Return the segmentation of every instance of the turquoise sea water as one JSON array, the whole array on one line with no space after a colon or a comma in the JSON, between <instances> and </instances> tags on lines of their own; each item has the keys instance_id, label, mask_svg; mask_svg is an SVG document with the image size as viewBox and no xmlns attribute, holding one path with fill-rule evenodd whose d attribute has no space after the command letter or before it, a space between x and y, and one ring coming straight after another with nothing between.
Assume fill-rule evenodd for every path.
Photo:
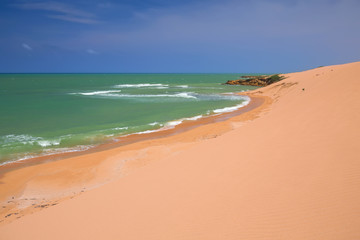
<instances>
[{"instance_id":1,"label":"turquoise sea water","mask_svg":"<svg viewBox=\"0 0 360 240\"><path fill-rule=\"evenodd\" d=\"M185 119L194 120L204 116L233 110L244 104L248 99L231 93L255 88L247 86L234 86L220 85L228 80L239 78L242 74L0 74L0 164L6 162L61 152L85 150L94 145L108 141L112 141L115 137L136 133L144 133L158 129L171 128Z\"/></svg>"}]
</instances>

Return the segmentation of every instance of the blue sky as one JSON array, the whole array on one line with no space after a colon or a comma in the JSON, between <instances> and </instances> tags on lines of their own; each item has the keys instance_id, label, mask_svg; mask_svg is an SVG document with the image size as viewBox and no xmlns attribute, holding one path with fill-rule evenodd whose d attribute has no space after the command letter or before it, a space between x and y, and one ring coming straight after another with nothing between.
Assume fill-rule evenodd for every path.
<instances>
[{"instance_id":1,"label":"blue sky","mask_svg":"<svg viewBox=\"0 0 360 240\"><path fill-rule=\"evenodd\" d=\"M109 0L38 1L30 0L2 0L0 4L0 72L177 72L286 72L297 71L324 65L346 63L360 60L360 1L356 0L197 0Z\"/></svg>"}]
</instances>

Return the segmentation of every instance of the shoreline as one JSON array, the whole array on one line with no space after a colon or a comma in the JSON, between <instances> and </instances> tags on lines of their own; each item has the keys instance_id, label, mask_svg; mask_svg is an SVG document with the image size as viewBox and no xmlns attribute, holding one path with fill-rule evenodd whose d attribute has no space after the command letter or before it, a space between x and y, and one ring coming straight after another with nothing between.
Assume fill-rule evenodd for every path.
<instances>
[{"instance_id":1,"label":"shoreline","mask_svg":"<svg viewBox=\"0 0 360 240\"><path fill-rule=\"evenodd\" d=\"M61 160L67 158L79 156L109 149L115 148L142 141L166 137L186 131L199 126L225 120L251 110L261 105L261 99L258 97L251 97L245 94L247 92L240 92L235 95L243 95L250 98L249 103L233 111L220 113L214 113L195 120L187 120L186 118L181 123L170 128L162 127L158 129L144 131L146 133L132 133L122 136L116 137L110 141L93 146L83 150L64 152L57 153L46 155L42 155L28 158L5 162L0 165L0 177L5 174L13 170L29 166L31 166L48 162Z\"/></svg>"},{"instance_id":2,"label":"shoreline","mask_svg":"<svg viewBox=\"0 0 360 240\"><path fill-rule=\"evenodd\" d=\"M191 121L185 121L171 128L144 134L131 134L124 137L120 137L121 141L106 143L97 146L84 151L63 153L53 155L34 158L23 161L13 162L0 166L0 180L4 183L0 185L0 201L3 207L0 211L0 225L10 222L20 215L24 216L42 209L42 206L46 206L59 203L66 199L72 198L88 190L96 188L118 177L112 177L108 178L110 166L106 166L105 173L97 174L102 176L87 176L85 180L75 176L70 175L58 176L58 179L53 182L46 179L44 184L51 188L35 197L29 196L23 191L31 185L30 181L45 172L48 175L56 174L58 168L72 168L72 163L76 165L77 171L85 173L91 169L97 168L104 164L113 166L115 163L106 163L108 157L123 151L137 151L142 149L170 143L177 143L175 139L180 137L184 141L183 135L190 135L195 131L203 128L207 129L196 137L202 141L207 139L212 125L217 124L223 125L225 132L231 131L227 125L234 121L247 121L257 117L260 112L271 104L271 100L267 97L255 95L247 92L241 92L236 94L247 96L251 99L248 104L234 111L215 114ZM51 185L62 185L64 180L72 183L59 187L51 187ZM185 141L193 143L200 140L191 138ZM29 200L33 199L30 205L22 203ZM212 138L224 133L222 132L209 137ZM8 215L14 213L18 213L9 217Z\"/></svg>"}]
</instances>

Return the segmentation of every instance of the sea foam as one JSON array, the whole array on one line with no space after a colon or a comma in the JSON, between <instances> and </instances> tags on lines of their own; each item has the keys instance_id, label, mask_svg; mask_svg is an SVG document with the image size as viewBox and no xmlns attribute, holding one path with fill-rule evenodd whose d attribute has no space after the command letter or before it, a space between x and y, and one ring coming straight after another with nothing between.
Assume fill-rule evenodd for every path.
<instances>
[{"instance_id":1,"label":"sea foam","mask_svg":"<svg viewBox=\"0 0 360 240\"><path fill-rule=\"evenodd\" d=\"M246 96L242 96L242 98L245 100L242 103L234 106L222 108L221 109L217 109L213 110L214 113L218 113L218 114L222 113L231 112L236 110L249 104L250 100L250 98Z\"/></svg>"},{"instance_id":2,"label":"sea foam","mask_svg":"<svg viewBox=\"0 0 360 240\"><path fill-rule=\"evenodd\" d=\"M35 137L30 135L24 134L17 135L13 134L9 134L11 135L0 136L0 144L4 146L5 146L9 145L13 143L32 144L37 141L43 139L40 137Z\"/></svg>"},{"instance_id":3,"label":"sea foam","mask_svg":"<svg viewBox=\"0 0 360 240\"><path fill-rule=\"evenodd\" d=\"M147 124L151 126L161 125L159 122L154 122L152 123Z\"/></svg>"},{"instance_id":4,"label":"sea foam","mask_svg":"<svg viewBox=\"0 0 360 240\"><path fill-rule=\"evenodd\" d=\"M106 91L99 91L87 92L71 93L74 94L78 94L87 96L98 95L102 95L106 94L111 93L121 92L121 90L108 90Z\"/></svg>"},{"instance_id":5,"label":"sea foam","mask_svg":"<svg viewBox=\"0 0 360 240\"><path fill-rule=\"evenodd\" d=\"M193 99L197 99L197 97L191 94L193 93L190 92L182 92L184 93L168 94L102 94L102 96L112 97L119 98L159 98L163 97L176 98L182 98Z\"/></svg>"},{"instance_id":6,"label":"sea foam","mask_svg":"<svg viewBox=\"0 0 360 240\"><path fill-rule=\"evenodd\" d=\"M61 142L61 140L41 140L36 142L42 147L55 146L60 144Z\"/></svg>"},{"instance_id":7,"label":"sea foam","mask_svg":"<svg viewBox=\"0 0 360 240\"><path fill-rule=\"evenodd\" d=\"M116 127L114 128L110 129L112 130L126 130L129 128L127 127Z\"/></svg>"},{"instance_id":8,"label":"sea foam","mask_svg":"<svg viewBox=\"0 0 360 240\"><path fill-rule=\"evenodd\" d=\"M165 125L166 128L172 128L184 122L185 121L194 121L199 119L203 117L203 115L199 115L197 116L186 118L184 118L180 119L167 122Z\"/></svg>"},{"instance_id":9,"label":"sea foam","mask_svg":"<svg viewBox=\"0 0 360 240\"><path fill-rule=\"evenodd\" d=\"M4 147L9 147L13 146L14 148L17 144L28 145L34 145L36 144L42 147L55 146L60 145L61 141L65 136L63 136L57 139L44 139L43 137L39 137L23 134L19 135L11 134L10 135L2 136L0 138L0 144Z\"/></svg>"},{"instance_id":10,"label":"sea foam","mask_svg":"<svg viewBox=\"0 0 360 240\"><path fill-rule=\"evenodd\" d=\"M147 83L144 83L140 84L122 84L116 85L113 87L118 88L133 88L150 87L168 87L168 85L166 84L155 84Z\"/></svg>"}]
</instances>

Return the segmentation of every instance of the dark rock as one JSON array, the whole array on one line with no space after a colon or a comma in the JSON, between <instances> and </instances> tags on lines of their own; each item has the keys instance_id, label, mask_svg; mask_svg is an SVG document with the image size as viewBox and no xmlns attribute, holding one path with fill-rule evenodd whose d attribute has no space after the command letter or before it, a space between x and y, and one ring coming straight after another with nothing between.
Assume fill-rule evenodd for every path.
<instances>
[{"instance_id":1,"label":"dark rock","mask_svg":"<svg viewBox=\"0 0 360 240\"><path fill-rule=\"evenodd\" d=\"M230 80L225 83L225 84L232 85L242 85L257 86L261 87L269 85L273 83L281 80L285 78L281 76L280 77L277 73L276 75L267 76L261 75L263 76L241 76L244 77L252 77L250 78L244 79Z\"/></svg>"}]
</instances>

